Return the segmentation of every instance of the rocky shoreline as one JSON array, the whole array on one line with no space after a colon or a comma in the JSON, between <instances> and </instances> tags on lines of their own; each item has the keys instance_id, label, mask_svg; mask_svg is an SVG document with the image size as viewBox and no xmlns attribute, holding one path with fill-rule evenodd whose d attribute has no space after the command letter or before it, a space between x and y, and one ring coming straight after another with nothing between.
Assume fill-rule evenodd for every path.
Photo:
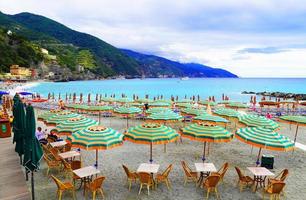
<instances>
[{"instance_id":1,"label":"rocky shoreline","mask_svg":"<svg viewBox=\"0 0 306 200\"><path fill-rule=\"evenodd\" d=\"M306 94L298 93L293 93L277 92L266 92L268 91L260 92L246 91L242 91L244 92L241 92L241 94L249 94L261 96L267 96L271 97L282 98L298 100L306 100Z\"/></svg>"}]
</instances>

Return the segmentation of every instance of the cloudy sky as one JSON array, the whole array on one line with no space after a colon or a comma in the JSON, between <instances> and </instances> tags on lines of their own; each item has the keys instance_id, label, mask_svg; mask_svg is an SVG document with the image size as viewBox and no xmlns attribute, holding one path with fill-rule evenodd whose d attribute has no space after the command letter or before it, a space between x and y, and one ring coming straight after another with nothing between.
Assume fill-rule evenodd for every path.
<instances>
[{"instance_id":1,"label":"cloudy sky","mask_svg":"<svg viewBox=\"0 0 306 200\"><path fill-rule=\"evenodd\" d=\"M130 49L145 53L158 55L183 62L195 62L226 69L242 77L306 77L306 4L304 0L248 0L218 0L214 1L208 0L61 0L57 1L22 0L0 0L0 11L9 14L15 14L21 12L29 12L46 16L64 24L69 27L76 30L89 33L98 37L117 47Z\"/></svg>"}]
</instances>

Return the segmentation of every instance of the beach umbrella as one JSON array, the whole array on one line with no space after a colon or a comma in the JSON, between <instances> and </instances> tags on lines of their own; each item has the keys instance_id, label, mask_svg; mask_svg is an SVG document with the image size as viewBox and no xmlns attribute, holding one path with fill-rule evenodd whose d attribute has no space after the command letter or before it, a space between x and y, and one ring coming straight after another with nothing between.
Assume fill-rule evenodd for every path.
<instances>
[{"instance_id":1,"label":"beach umbrella","mask_svg":"<svg viewBox=\"0 0 306 200\"><path fill-rule=\"evenodd\" d=\"M218 104L216 102L204 100L205 101L199 101L198 104L205 105L215 106Z\"/></svg>"},{"instance_id":2,"label":"beach umbrella","mask_svg":"<svg viewBox=\"0 0 306 200\"><path fill-rule=\"evenodd\" d=\"M219 101L218 104L226 104L235 103L233 101L225 100L221 100L223 101Z\"/></svg>"},{"instance_id":3,"label":"beach umbrella","mask_svg":"<svg viewBox=\"0 0 306 200\"><path fill-rule=\"evenodd\" d=\"M183 113L189 115L197 116L198 115L207 114L206 111L207 110L195 108L189 107L190 108L185 108L180 111Z\"/></svg>"},{"instance_id":4,"label":"beach umbrella","mask_svg":"<svg viewBox=\"0 0 306 200\"><path fill-rule=\"evenodd\" d=\"M22 102L16 99L16 101L14 101L13 112L14 119L13 120L13 133L14 131L13 143L16 143L15 148L15 152L17 152L20 158L20 164L22 164L22 156L24 153L24 134L26 130L25 112L24 105Z\"/></svg>"},{"instance_id":5,"label":"beach umbrella","mask_svg":"<svg viewBox=\"0 0 306 200\"><path fill-rule=\"evenodd\" d=\"M133 99L127 98L128 97L123 97L119 99L114 100L117 102L125 104L123 103L129 103L133 102Z\"/></svg>"},{"instance_id":6,"label":"beach umbrella","mask_svg":"<svg viewBox=\"0 0 306 200\"><path fill-rule=\"evenodd\" d=\"M194 102L190 99L185 99L187 98L176 101L178 103L190 103Z\"/></svg>"},{"instance_id":7,"label":"beach umbrella","mask_svg":"<svg viewBox=\"0 0 306 200\"><path fill-rule=\"evenodd\" d=\"M44 121L48 118L64 111L57 109L54 110L51 110L43 113L39 115L38 114L37 120L40 121Z\"/></svg>"},{"instance_id":8,"label":"beach umbrella","mask_svg":"<svg viewBox=\"0 0 306 200\"><path fill-rule=\"evenodd\" d=\"M144 99L137 99L136 102L141 103L149 103L153 102L153 100L146 98L142 98Z\"/></svg>"},{"instance_id":9,"label":"beach umbrella","mask_svg":"<svg viewBox=\"0 0 306 200\"><path fill-rule=\"evenodd\" d=\"M87 109L88 112L98 112L99 116L99 125L101 122L101 112L110 112L114 110L115 109L111 106L103 105L105 106L101 106L95 105L97 106L89 106Z\"/></svg>"},{"instance_id":10,"label":"beach umbrella","mask_svg":"<svg viewBox=\"0 0 306 200\"><path fill-rule=\"evenodd\" d=\"M275 130L275 129L279 128L279 124L276 122L272 120L262 116L252 115L243 115L238 117L239 122L247 126L252 127L259 127L259 126L271 129L271 130Z\"/></svg>"},{"instance_id":11,"label":"beach umbrella","mask_svg":"<svg viewBox=\"0 0 306 200\"><path fill-rule=\"evenodd\" d=\"M176 103L175 105L178 107L184 108L188 108L192 107L192 104L188 103Z\"/></svg>"},{"instance_id":12,"label":"beach umbrella","mask_svg":"<svg viewBox=\"0 0 306 200\"><path fill-rule=\"evenodd\" d=\"M173 111L168 108L162 107L151 107L153 108L149 108L146 112L148 114L150 114L162 112L169 112Z\"/></svg>"},{"instance_id":13,"label":"beach umbrella","mask_svg":"<svg viewBox=\"0 0 306 200\"><path fill-rule=\"evenodd\" d=\"M55 128L50 131L53 133L55 133L59 135L70 135L77 131L84 129L91 126L97 125L100 124L96 121L92 119L81 116L82 117L71 118L62 122L58 123Z\"/></svg>"},{"instance_id":14,"label":"beach umbrella","mask_svg":"<svg viewBox=\"0 0 306 200\"><path fill-rule=\"evenodd\" d=\"M26 109L26 115L25 126L26 124L24 143L24 156L23 165L25 166L26 170L27 171L31 171L31 185L32 199L35 199L34 186L34 171L38 170L39 168L39 163L43 155L43 152L40 144L35 135L36 127L34 110L32 106L30 104Z\"/></svg>"},{"instance_id":15,"label":"beach umbrella","mask_svg":"<svg viewBox=\"0 0 306 200\"><path fill-rule=\"evenodd\" d=\"M19 94L24 96L31 95L34 93L28 92L19 92Z\"/></svg>"},{"instance_id":16,"label":"beach umbrella","mask_svg":"<svg viewBox=\"0 0 306 200\"><path fill-rule=\"evenodd\" d=\"M277 151L288 151L293 150L294 146L294 142L289 139L288 137L281 135L274 131L270 129L262 127L249 127L245 128L241 128L236 131L236 138L243 142L248 144L259 148L259 152L257 158L256 164L257 166L260 164L259 161L262 149L265 149Z\"/></svg>"},{"instance_id":17,"label":"beach umbrella","mask_svg":"<svg viewBox=\"0 0 306 200\"><path fill-rule=\"evenodd\" d=\"M145 105L143 103L133 102L128 104L131 106L138 107L142 107Z\"/></svg>"},{"instance_id":18,"label":"beach umbrella","mask_svg":"<svg viewBox=\"0 0 306 200\"><path fill-rule=\"evenodd\" d=\"M238 102L233 102L235 103L230 103L226 105L226 107L238 109L241 108L247 108L249 107L245 104Z\"/></svg>"},{"instance_id":19,"label":"beach umbrella","mask_svg":"<svg viewBox=\"0 0 306 200\"><path fill-rule=\"evenodd\" d=\"M4 95L8 95L10 93L5 91L0 91L0 96Z\"/></svg>"},{"instance_id":20,"label":"beach umbrella","mask_svg":"<svg viewBox=\"0 0 306 200\"><path fill-rule=\"evenodd\" d=\"M78 131L72 134L68 139L71 143L73 147L75 147L87 150L96 150L96 161L95 165L98 169L98 150L107 150L119 146L123 144L123 134L111 128L109 128L102 126L90 126L85 129L81 130Z\"/></svg>"},{"instance_id":21,"label":"beach umbrella","mask_svg":"<svg viewBox=\"0 0 306 200\"><path fill-rule=\"evenodd\" d=\"M130 142L141 144L146 144L150 145L150 160L148 160L152 163L153 162L152 153L152 146L154 145L161 144L165 144L176 141L178 139L179 135L175 130L171 128L161 124L151 123L147 123L140 125L132 127L130 127L125 133L125 140L132 141Z\"/></svg>"},{"instance_id":22,"label":"beach umbrella","mask_svg":"<svg viewBox=\"0 0 306 200\"><path fill-rule=\"evenodd\" d=\"M296 130L294 139L294 143L296 143L297 137L299 126L306 126L306 116L297 116L292 115L290 116L282 116L278 119L281 121L286 122L290 124L295 124L296 126Z\"/></svg>"},{"instance_id":23,"label":"beach umbrella","mask_svg":"<svg viewBox=\"0 0 306 200\"><path fill-rule=\"evenodd\" d=\"M206 159L205 157L206 151L206 143L209 142L218 143L231 141L233 138L233 134L222 127L219 126L209 125L202 123L198 123L194 124L191 124L181 129L182 138L183 136L192 140L203 142L203 155L202 159L203 163Z\"/></svg>"},{"instance_id":24,"label":"beach umbrella","mask_svg":"<svg viewBox=\"0 0 306 200\"><path fill-rule=\"evenodd\" d=\"M149 103L149 106L152 107L170 107L171 105L171 103L160 101L156 101Z\"/></svg>"},{"instance_id":25,"label":"beach umbrella","mask_svg":"<svg viewBox=\"0 0 306 200\"><path fill-rule=\"evenodd\" d=\"M122 106L117 108L116 109L115 107L114 112L119 114L121 115L125 115L127 120L126 123L127 121L127 128L129 127L128 120L131 115L133 115L141 113L142 111L140 108L136 107L130 107Z\"/></svg>"},{"instance_id":26,"label":"beach umbrella","mask_svg":"<svg viewBox=\"0 0 306 200\"><path fill-rule=\"evenodd\" d=\"M47 126L55 126L60 123L71 118L75 118L83 116L82 115L75 113L73 113L69 111L63 111L65 112L58 113L54 115L49 117L44 121Z\"/></svg>"},{"instance_id":27,"label":"beach umbrella","mask_svg":"<svg viewBox=\"0 0 306 200\"><path fill-rule=\"evenodd\" d=\"M194 119L194 122L204 122L212 124L222 124L226 125L229 121L221 117L207 114L203 114L198 116L197 115Z\"/></svg>"},{"instance_id":28,"label":"beach umbrella","mask_svg":"<svg viewBox=\"0 0 306 200\"><path fill-rule=\"evenodd\" d=\"M172 111L165 111L167 112L163 112L153 113L147 117L148 120L156 122L160 122L164 123L171 122L181 121L183 118L182 116Z\"/></svg>"},{"instance_id":29,"label":"beach umbrella","mask_svg":"<svg viewBox=\"0 0 306 200\"><path fill-rule=\"evenodd\" d=\"M237 111L233 109L225 108L217 108L212 112L217 115L226 117L231 118L237 118L242 114Z\"/></svg>"},{"instance_id":30,"label":"beach umbrella","mask_svg":"<svg viewBox=\"0 0 306 200\"><path fill-rule=\"evenodd\" d=\"M107 102L115 102L115 98L111 97L104 97L100 99L102 100L100 101Z\"/></svg>"}]
</instances>

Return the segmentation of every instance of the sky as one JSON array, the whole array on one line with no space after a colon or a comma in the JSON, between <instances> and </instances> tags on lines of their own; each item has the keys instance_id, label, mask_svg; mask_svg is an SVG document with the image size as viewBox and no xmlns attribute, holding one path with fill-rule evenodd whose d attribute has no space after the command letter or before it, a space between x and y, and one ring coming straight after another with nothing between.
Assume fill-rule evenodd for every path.
<instances>
[{"instance_id":1,"label":"sky","mask_svg":"<svg viewBox=\"0 0 306 200\"><path fill-rule=\"evenodd\" d=\"M218 0L214 1L208 0L85 0L61 0L57 1L19 0L0 0L0 11L10 15L22 12L29 12L45 16L64 24L75 30L91 34L117 47L129 49L144 53L157 55L181 62L194 62L228 70L242 77L306 77L306 0Z\"/></svg>"}]
</instances>

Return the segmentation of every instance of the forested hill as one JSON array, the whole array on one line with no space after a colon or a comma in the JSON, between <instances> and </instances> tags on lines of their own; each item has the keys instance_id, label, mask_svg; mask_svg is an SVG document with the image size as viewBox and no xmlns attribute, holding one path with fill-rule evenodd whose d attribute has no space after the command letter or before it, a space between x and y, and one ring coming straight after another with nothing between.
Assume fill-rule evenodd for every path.
<instances>
[{"instance_id":1,"label":"forested hill","mask_svg":"<svg viewBox=\"0 0 306 200\"><path fill-rule=\"evenodd\" d=\"M122 75L129 77L136 77L145 76L156 77L160 75L173 76L177 77L184 76L198 77L223 76L219 73L206 74L201 67L190 66L185 66L186 70L181 64L179 67L175 66L173 61L165 59L168 62L161 62L157 65L156 62L149 62L145 59L137 59L130 54L115 47L94 36L86 33L82 33L71 29L66 26L46 17L29 13L22 13L14 15L8 15L0 12L0 27L3 33L9 30L17 37L22 38L23 42L35 49L44 48L48 50L50 54L56 56L57 62L62 67L68 68L72 71L76 70L76 66L81 65L86 69L102 77L106 77ZM19 55L23 54L23 56L11 56L11 53L4 54L4 61L0 60L0 66L4 67L10 64L21 64L26 66L33 65L38 62L41 57L37 51L38 55L33 57L31 52L29 53L29 49L23 52L24 46L17 51ZM27 57L24 54L28 54L32 58L26 58L21 62L21 57ZM3 44L7 44L3 37L0 42ZM226 75L225 73L225 77L233 77ZM14 47L16 52L16 44ZM1 49L5 46L0 46ZM160 59L164 58L156 57Z\"/></svg>"}]
</instances>

